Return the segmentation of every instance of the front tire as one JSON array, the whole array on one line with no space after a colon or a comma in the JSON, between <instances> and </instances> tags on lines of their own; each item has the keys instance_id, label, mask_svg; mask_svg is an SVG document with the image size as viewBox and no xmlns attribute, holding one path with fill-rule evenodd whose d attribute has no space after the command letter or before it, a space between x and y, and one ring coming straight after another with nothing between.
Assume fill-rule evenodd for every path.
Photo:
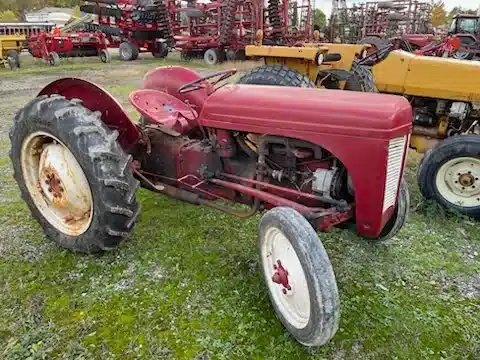
<instances>
[{"instance_id":1,"label":"front tire","mask_svg":"<svg viewBox=\"0 0 480 360\"><path fill-rule=\"evenodd\" d=\"M406 181L402 178L399 188L397 203L396 207L393 214L389 221L385 224L384 228L378 238L374 239L377 241L385 241L395 236L401 229L407 221L409 212L410 204L410 197L408 187Z\"/></svg>"},{"instance_id":2,"label":"front tire","mask_svg":"<svg viewBox=\"0 0 480 360\"><path fill-rule=\"evenodd\" d=\"M23 198L29 207L33 217L40 223L46 235L52 239L60 246L71 250L89 253L114 249L126 238L132 229L139 212L139 207L136 201L135 193L139 183L132 175L131 166L131 157L124 152L116 140L118 132L112 131L101 122L99 112L94 113L82 106L79 102L58 96L40 96L33 100L17 113L10 135L11 143L11 151L10 155L14 170L14 174Z\"/></svg>"},{"instance_id":3,"label":"front tire","mask_svg":"<svg viewBox=\"0 0 480 360\"><path fill-rule=\"evenodd\" d=\"M261 85L284 86L310 88L314 88L316 87L315 83L306 76L285 66L279 65L265 65L260 67L254 68L248 71L239 79L238 83L241 84Z\"/></svg>"},{"instance_id":4,"label":"front tire","mask_svg":"<svg viewBox=\"0 0 480 360\"><path fill-rule=\"evenodd\" d=\"M421 193L425 198L434 200L444 207L480 220L480 136L476 135L460 135L445 139L439 145L428 151L422 160L418 173L418 183Z\"/></svg>"},{"instance_id":5,"label":"front tire","mask_svg":"<svg viewBox=\"0 0 480 360\"><path fill-rule=\"evenodd\" d=\"M296 211L290 208L277 207L267 212L260 221L258 243L263 273L271 301L277 316L288 331L301 343L307 346L321 346L328 342L337 331L340 317L340 306L337 286L333 269L327 254L315 231L305 218Z\"/></svg>"}]
</instances>

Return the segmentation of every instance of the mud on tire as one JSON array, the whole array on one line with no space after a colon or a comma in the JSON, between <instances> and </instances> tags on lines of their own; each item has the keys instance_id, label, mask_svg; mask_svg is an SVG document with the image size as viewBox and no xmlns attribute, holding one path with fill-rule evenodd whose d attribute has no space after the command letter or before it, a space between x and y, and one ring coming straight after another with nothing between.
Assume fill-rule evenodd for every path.
<instances>
[{"instance_id":1,"label":"mud on tire","mask_svg":"<svg viewBox=\"0 0 480 360\"><path fill-rule=\"evenodd\" d=\"M264 66L255 68L248 71L239 79L238 83L241 84L263 85L284 86L311 88L316 88L315 83L306 76L285 66L279 65L264 65Z\"/></svg>"},{"instance_id":2,"label":"mud on tire","mask_svg":"<svg viewBox=\"0 0 480 360\"><path fill-rule=\"evenodd\" d=\"M14 170L14 177L18 184L22 196L34 217L44 229L45 234L62 247L81 252L95 252L114 249L127 237L134 225L140 210L135 195L139 182L133 177L131 169L131 156L127 155L117 142L118 132L111 130L102 123L99 112L93 112L82 106L80 100L69 100L57 95L50 96L41 96L34 99L16 114L13 127L10 133L11 147L10 155ZM24 141L37 133L46 134L60 141L74 157L84 174L90 188L93 214L90 215L91 220L84 232L76 236L69 235L51 223L39 208L26 182L26 175L30 170L24 170L22 163L22 152Z\"/></svg>"}]
</instances>

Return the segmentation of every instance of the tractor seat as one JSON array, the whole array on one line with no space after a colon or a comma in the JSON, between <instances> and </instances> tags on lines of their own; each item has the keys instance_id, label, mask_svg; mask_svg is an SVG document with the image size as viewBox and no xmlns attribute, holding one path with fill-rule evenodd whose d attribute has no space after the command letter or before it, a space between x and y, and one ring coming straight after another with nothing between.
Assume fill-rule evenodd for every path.
<instances>
[{"instance_id":1,"label":"tractor seat","mask_svg":"<svg viewBox=\"0 0 480 360\"><path fill-rule=\"evenodd\" d=\"M148 122L154 125L159 125L164 128L168 128L180 134L184 134L198 125L197 119L198 115L192 107L173 96L161 91L152 89L141 89L131 93L129 97L131 103Z\"/></svg>"}]
</instances>

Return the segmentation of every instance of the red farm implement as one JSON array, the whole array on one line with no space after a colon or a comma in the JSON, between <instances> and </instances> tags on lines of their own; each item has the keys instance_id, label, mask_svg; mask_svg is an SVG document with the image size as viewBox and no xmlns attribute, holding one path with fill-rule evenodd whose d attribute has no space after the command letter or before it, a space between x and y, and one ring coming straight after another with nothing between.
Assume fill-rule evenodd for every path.
<instances>
[{"instance_id":1,"label":"red farm implement","mask_svg":"<svg viewBox=\"0 0 480 360\"><path fill-rule=\"evenodd\" d=\"M169 48L173 43L173 37L171 31L169 15L164 1L150 2L146 2L123 0L100 0L96 1L90 1L80 7L81 11L86 13L95 15L96 18L93 23L84 24L85 29L91 31L101 31L106 35L110 43L110 46L119 48L120 58L125 61L134 60L137 58L140 52L150 52L153 56L162 58L167 56Z\"/></svg>"},{"instance_id":2,"label":"red farm implement","mask_svg":"<svg viewBox=\"0 0 480 360\"><path fill-rule=\"evenodd\" d=\"M42 59L48 62L50 65L55 66L60 63L60 58L69 57L89 57L98 56L103 63L110 62L110 55L108 51L108 41L103 33L99 32L89 33L91 32L60 33L56 34L43 32L37 35L33 35L28 38L28 48L33 57Z\"/></svg>"},{"instance_id":3,"label":"red farm implement","mask_svg":"<svg viewBox=\"0 0 480 360\"><path fill-rule=\"evenodd\" d=\"M357 4L347 7L345 0L336 0L334 6L330 20L330 37L332 41L351 43L368 43L379 49L387 45L389 39L401 38L405 42L413 41L408 44L415 50L429 44L433 39L433 28L430 22L432 5L426 1L410 0L373 1ZM416 34L421 34L420 37L415 37Z\"/></svg>"},{"instance_id":4,"label":"red farm implement","mask_svg":"<svg viewBox=\"0 0 480 360\"><path fill-rule=\"evenodd\" d=\"M215 64L227 60L245 59L245 46L255 43L259 31L262 31L262 37L265 43L284 45L292 45L299 41L307 40L311 31L311 6L310 1L269 0L266 7L264 1L254 0L241 1L237 0L219 0L206 3L202 3L195 1L168 1L168 7L175 36L176 48L180 50L183 58L203 57L208 64Z\"/></svg>"},{"instance_id":5,"label":"red farm implement","mask_svg":"<svg viewBox=\"0 0 480 360\"><path fill-rule=\"evenodd\" d=\"M287 330L305 346L324 345L334 336L339 324L340 302L333 268L317 233L342 224L364 238L382 240L394 236L405 223L409 205L408 189L402 178L411 128L412 110L407 99L396 96L356 92L289 87L225 84L224 80L235 74L235 70L224 71L204 77L189 69L180 67L161 67L151 71L145 76L142 88L131 93L130 101L142 117L142 122L133 122L121 104L104 90L89 81L71 78L59 79L48 85L16 115L10 136L12 145L11 156L15 177L26 203L49 237L63 247L76 251L91 252L115 249L131 233L140 211L135 194L139 185L161 195L222 211L243 218L266 211L259 223L258 239L260 265L274 309ZM184 225L196 220L180 210L177 215Z\"/></svg>"}]
</instances>

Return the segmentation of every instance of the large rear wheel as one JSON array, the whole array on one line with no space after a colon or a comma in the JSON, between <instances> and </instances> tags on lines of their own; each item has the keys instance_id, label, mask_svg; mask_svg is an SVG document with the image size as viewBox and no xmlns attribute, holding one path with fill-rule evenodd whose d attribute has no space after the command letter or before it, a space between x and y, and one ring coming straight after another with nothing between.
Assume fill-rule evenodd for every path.
<instances>
[{"instance_id":1,"label":"large rear wheel","mask_svg":"<svg viewBox=\"0 0 480 360\"><path fill-rule=\"evenodd\" d=\"M443 206L480 220L480 136L476 135L461 135L448 138L432 149L428 151L421 162L418 174L418 183L422 194L425 198L434 200Z\"/></svg>"},{"instance_id":2,"label":"large rear wheel","mask_svg":"<svg viewBox=\"0 0 480 360\"><path fill-rule=\"evenodd\" d=\"M248 71L239 79L238 83L241 84L264 85L300 87L309 88L314 88L316 87L315 83L306 76L297 71L281 65L265 65L260 67L254 68Z\"/></svg>"},{"instance_id":3,"label":"large rear wheel","mask_svg":"<svg viewBox=\"0 0 480 360\"><path fill-rule=\"evenodd\" d=\"M305 218L294 209L278 207L268 211L262 218L259 225L259 238L258 242L262 268L271 301L277 316L289 332L301 343L307 346L321 346L328 342L337 331L340 317L338 292L334 272L327 254L315 231Z\"/></svg>"},{"instance_id":4,"label":"large rear wheel","mask_svg":"<svg viewBox=\"0 0 480 360\"><path fill-rule=\"evenodd\" d=\"M133 177L131 169L131 159L121 148L116 139L119 132L108 129L100 119L101 114L92 112L84 107L77 101L71 101L59 96L42 96L33 100L17 113L10 136L12 146L10 155L14 170L14 176L19 186L23 198L29 207L33 217L39 222L47 236L51 238L62 247L81 252L94 252L114 249L131 231L138 215L139 209L135 196L138 181Z\"/></svg>"}]
</instances>

